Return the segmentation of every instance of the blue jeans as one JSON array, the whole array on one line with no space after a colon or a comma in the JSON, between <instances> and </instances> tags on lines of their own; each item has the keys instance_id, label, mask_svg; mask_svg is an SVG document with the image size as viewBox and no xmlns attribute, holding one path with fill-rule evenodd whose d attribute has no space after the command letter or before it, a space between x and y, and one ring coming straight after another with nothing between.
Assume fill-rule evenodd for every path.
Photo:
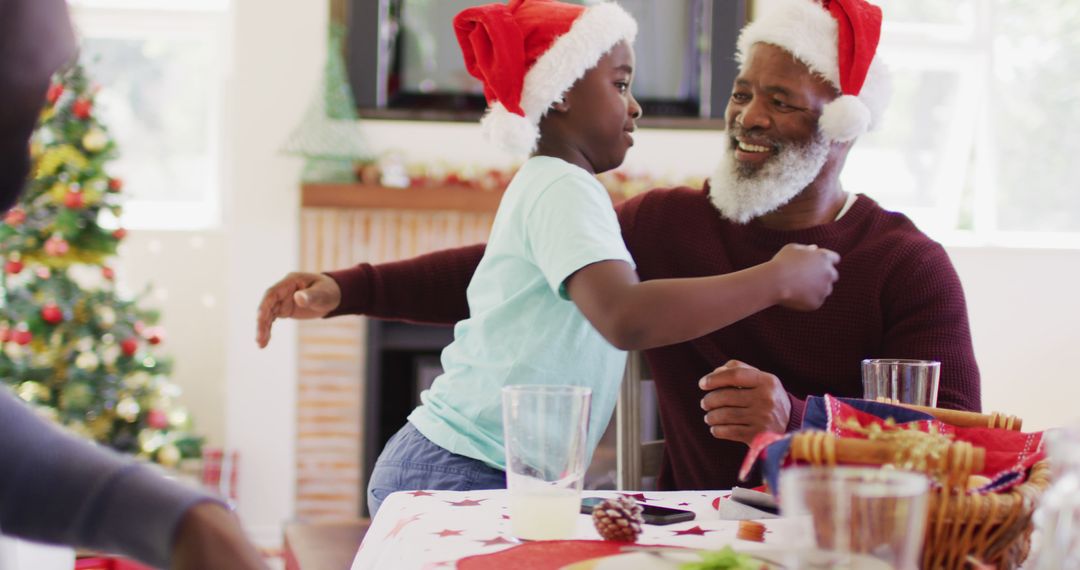
<instances>
[{"instance_id":1,"label":"blue jeans","mask_svg":"<svg viewBox=\"0 0 1080 570\"><path fill-rule=\"evenodd\" d=\"M387 495L397 491L420 490L452 490L461 491L506 488L506 477L503 471L489 466L481 461L453 453L431 442L410 423L406 423L388 442L379 456L368 483L367 498L370 515L373 519Z\"/></svg>"}]
</instances>

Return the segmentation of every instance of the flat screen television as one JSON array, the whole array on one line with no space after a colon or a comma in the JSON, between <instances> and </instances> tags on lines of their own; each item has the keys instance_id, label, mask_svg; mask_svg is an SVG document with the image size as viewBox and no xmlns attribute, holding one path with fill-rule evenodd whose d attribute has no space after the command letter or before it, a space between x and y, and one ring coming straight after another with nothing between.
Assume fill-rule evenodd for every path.
<instances>
[{"instance_id":1,"label":"flat screen television","mask_svg":"<svg viewBox=\"0 0 1080 570\"><path fill-rule=\"evenodd\" d=\"M480 83L467 74L451 24L453 16L467 7L484 4L493 0L351 0L348 13L349 31L346 54L351 84L361 111L387 110L403 116L473 119L486 108ZM620 0L620 4L636 17L640 29L635 48L638 61L633 90L647 117L720 118L736 73L734 57L737 33L746 20L746 0ZM597 0L566 0L589 5Z\"/></svg>"}]
</instances>

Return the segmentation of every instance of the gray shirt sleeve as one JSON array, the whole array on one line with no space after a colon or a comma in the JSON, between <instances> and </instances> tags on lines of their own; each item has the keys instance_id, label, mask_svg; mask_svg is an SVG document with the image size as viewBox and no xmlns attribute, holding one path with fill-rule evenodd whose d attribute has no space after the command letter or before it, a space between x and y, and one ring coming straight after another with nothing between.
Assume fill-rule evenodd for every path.
<instances>
[{"instance_id":1,"label":"gray shirt sleeve","mask_svg":"<svg viewBox=\"0 0 1080 570\"><path fill-rule=\"evenodd\" d=\"M76 546L123 554L158 567L168 567L175 532L182 515L196 503L214 499L196 490L168 480L151 469L94 444L77 438L41 418L4 388L0 388L0 528L6 534L31 540Z\"/></svg>"}]
</instances>

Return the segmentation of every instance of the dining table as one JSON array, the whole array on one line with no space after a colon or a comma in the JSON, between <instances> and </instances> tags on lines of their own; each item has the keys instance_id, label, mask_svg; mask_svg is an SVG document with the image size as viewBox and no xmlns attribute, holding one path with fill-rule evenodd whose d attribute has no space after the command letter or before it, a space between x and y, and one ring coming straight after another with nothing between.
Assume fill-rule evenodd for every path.
<instances>
[{"instance_id":1,"label":"dining table","mask_svg":"<svg viewBox=\"0 0 1080 570\"><path fill-rule=\"evenodd\" d=\"M637 550L653 552L715 550L730 546L737 552L765 551L796 540L801 526L787 519L772 519L759 521L764 527L763 542L738 539L740 521L722 519L719 513L723 502L729 500L730 491L690 491L648 492L586 491L583 496L607 498L625 494L640 503L693 511L694 520L665 525L644 524L636 542L632 544L603 541L594 527L592 516L578 514L575 535L566 541L523 541L515 538L512 530L508 490L453 491L418 491L392 493L382 504L353 560L352 570L399 569L431 570L445 568L480 570L491 568L568 568L583 560Z\"/></svg>"}]
</instances>

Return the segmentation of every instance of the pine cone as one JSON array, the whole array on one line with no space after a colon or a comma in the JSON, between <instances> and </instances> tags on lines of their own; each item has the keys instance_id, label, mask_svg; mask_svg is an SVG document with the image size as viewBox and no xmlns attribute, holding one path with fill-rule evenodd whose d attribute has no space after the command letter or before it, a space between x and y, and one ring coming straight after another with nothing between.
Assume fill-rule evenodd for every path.
<instances>
[{"instance_id":1,"label":"pine cone","mask_svg":"<svg viewBox=\"0 0 1080 570\"><path fill-rule=\"evenodd\" d=\"M612 499L607 499L594 507L592 515L595 528L603 539L611 541L624 542L635 542L641 532L642 518L642 508L632 497L620 496Z\"/></svg>"}]
</instances>

